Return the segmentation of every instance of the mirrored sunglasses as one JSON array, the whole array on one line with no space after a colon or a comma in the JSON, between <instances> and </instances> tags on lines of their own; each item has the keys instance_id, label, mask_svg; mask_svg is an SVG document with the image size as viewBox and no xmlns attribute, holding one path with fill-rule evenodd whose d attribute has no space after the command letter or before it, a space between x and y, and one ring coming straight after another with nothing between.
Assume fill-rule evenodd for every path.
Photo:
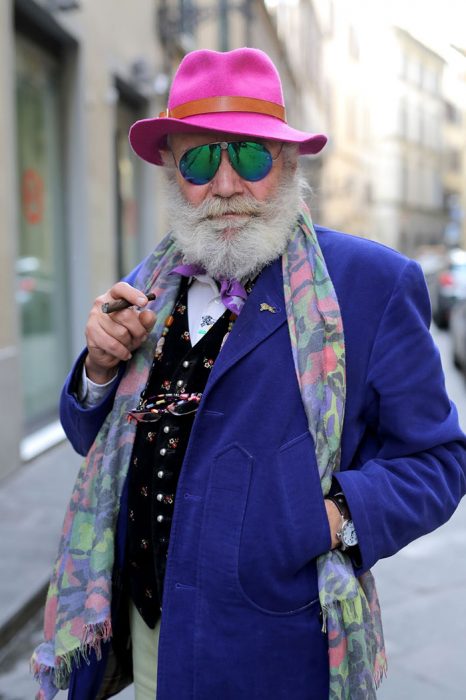
<instances>
[{"instance_id":1,"label":"mirrored sunglasses","mask_svg":"<svg viewBox=\"0 0 466 700\"><path fill-rule=\"evenodd\" d=\"M227 150L231 165L241 178L251 182L256 182L266 177L270 171L275 160L270 152L263 144L252 141L237 141L227 142L224 141L202 145L188 150L181 156L178 166L180 173L189 183L197 185L205 185L213 179L219 168L221 161L221 150Z\"/></svg>"},{"instance_id":2,"label":"mirrored sunglasses","mask_svg":"<svg viewBox=\"0 0 466 700\"><path fill-rule=\"evenodd\" d=\"M180 417L192 414L198 410L202 394L200 393L193 393L189 394L185 393L180 394L164 393L145 399L143 408L134 409L128 413L128 420L145 423L154 423L160 420L162 416L168 413Z\"/></svg>"}]
</instances>

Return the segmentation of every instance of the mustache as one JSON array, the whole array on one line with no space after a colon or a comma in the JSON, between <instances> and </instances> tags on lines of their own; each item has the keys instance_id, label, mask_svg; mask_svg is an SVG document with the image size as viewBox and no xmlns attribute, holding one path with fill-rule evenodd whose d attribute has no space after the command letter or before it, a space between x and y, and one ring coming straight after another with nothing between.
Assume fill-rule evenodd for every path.
<instances>
[{"instance_id":1,"label":"mustache","mask_svg":"<svg viewBox=\"0 0 466 700\"><path fill-rule=\"evenodd\" d=\"M260 217L263 213L265 206L253 197L242 195L237 195L228 199L220 198L217 199L213 198L202 203L195 209L196 219L200 222L224 215L233 214L254 217Z\"/></svg>"}]
</instances>

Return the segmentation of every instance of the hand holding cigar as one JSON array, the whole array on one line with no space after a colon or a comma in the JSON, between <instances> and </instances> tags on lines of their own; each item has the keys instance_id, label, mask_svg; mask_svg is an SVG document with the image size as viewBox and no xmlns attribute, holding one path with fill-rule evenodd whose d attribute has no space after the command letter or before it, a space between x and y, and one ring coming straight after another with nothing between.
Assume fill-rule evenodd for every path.
<instances>
[{"instance_id":1,"label":"hand holding cigar","mask_svg":"<svg viewBox=\"0 0 466 700\"><path fill-rule=\"evenodd\" d=\"M102 295L96 298L89 315L86 327L86 341L88 352L85 362L87 377L96 384L105 384L115 375L116 369L120 362L130 360L134 352L147 340L156 320L156 315L152 309L146 308L149 302L155 300L155 295L151 293L147 295L125 282L118 282Z\"/></svg>"},{"instance_id":2,"label":"hand holding cigar","mask_svg":"<svg viewBox=\"0 0 466 700\"><path fill-rule=\"evenodd\" d=\"M103 313L108 314L128 308L135 305L133 303L125 299L120 299L113 302L107 302L101 305L101 309ZM155 300L156 294L150 293L146 295L149 302Z\"/></svg>"}]
</instances>

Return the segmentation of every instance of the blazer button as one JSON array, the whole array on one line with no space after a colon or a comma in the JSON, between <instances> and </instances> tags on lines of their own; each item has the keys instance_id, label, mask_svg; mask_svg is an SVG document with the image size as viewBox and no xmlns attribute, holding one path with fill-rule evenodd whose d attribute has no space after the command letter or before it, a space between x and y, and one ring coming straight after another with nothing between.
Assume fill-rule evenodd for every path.
<instances>
[{"instance_id":1,"label":"blazer button","mask_svg":"<svg viewBox=\"0 0 466 700\"><path fill-rule=\"evenodd\" d=\"M174 476L172 471L169 471L161 470L157 472L157 477L160 479L168 479Z\"/></svg>"},{"instance_id":2,"label":"blazer button","mask_svg":"<svg viewBox=\"0 0 466 700\"><path fill-rule=\"evenodd\" d=\"M162 448L159 453L161 456L165 456L167 451L166 448Z\"/></svg>"},{"instance_id":3,"label":"blazer button","mask_svg":"<svg viewBox=\"0 0 466 700\"><path fill-rule=\"evenodd\" d=\"M164 426L163 431L166 435L167 434L170 432L170 428L167 424L166 426Z\"/></svg>"}]
</instances>

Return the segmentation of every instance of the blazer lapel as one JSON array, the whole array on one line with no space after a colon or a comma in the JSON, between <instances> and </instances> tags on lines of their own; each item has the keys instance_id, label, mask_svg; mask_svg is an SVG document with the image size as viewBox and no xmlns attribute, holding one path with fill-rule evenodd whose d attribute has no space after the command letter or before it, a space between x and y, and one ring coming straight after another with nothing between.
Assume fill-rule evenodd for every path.
<instances>
[{"instance_id":1,"label":"blazer lapel","mask_svg":"<svg viewBox=\"0 0 466 700\"><path fill-rule=\"evenodd\" d=\"M287 320L283 288L283 281L280 258L262 271L253 288L240 314L235 322L232 330L213 367L206 390L210 388L226 371L278 329Z\"/></svg>"}]
</instances>

